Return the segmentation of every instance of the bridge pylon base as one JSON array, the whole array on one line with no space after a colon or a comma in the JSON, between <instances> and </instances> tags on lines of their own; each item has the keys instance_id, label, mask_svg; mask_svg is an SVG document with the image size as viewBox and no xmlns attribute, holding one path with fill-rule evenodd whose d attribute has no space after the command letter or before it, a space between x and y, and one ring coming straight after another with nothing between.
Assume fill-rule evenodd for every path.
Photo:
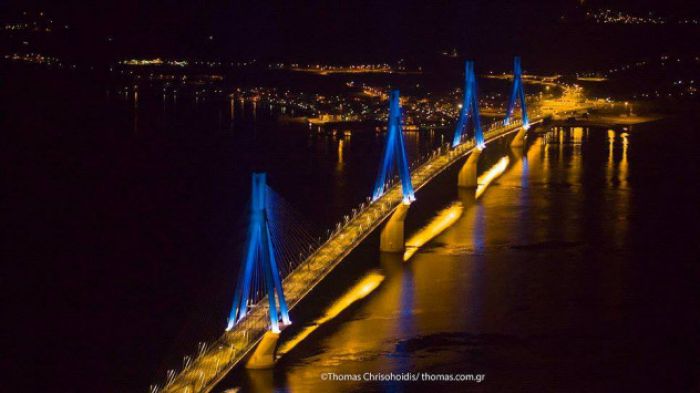
<instances>
[{"instance_id":1,"label":"bridge pylon base","mask_svg":"<svg viewBox=\"0 0 700 393\"><path fill-rule=\"evenodd\" d=\"M475 188L478 186L477 177L477 165L481 152L481 150L477 148L472 151L467 160L460 170L458 177L458 187L463 188Z\"/></svg>"},{"instance_id":2,"label":"bridge pylon base","mask_svg":"<svg viewBox=\"0 0 700 393\"><path fill-rule=\"evenodd\" d=\"M268 369L274 367L276 354L277 344L280 334L272 331L267 331L257 346L254 352L248 360L245 367L248 369Z\"/></svg>"},{"instance_id":3,"label":"bridge pylon base","mask_svg":"<svg viewBox=\"0 0 700 393\"><path fill-rule=\"evenodd\" d=\"M526 131L528 131L523 127L518 130L515 136L512 140L510 144L511 147L520 147L524 146L525 142Z\"/></svg>"},{"instance_id":4,"label":"bridge pylon base","mask_svg":"<svg viewBox=\"0 0 700 393\"><path fill-rule=\"evenodd\" d=\"M380 237L380 251L385 252L399 253L405 251L404 232L404 226L405 218L411 205L402 203L397 208L385 224L381 230Z\"/></svg>"}]
</instances>

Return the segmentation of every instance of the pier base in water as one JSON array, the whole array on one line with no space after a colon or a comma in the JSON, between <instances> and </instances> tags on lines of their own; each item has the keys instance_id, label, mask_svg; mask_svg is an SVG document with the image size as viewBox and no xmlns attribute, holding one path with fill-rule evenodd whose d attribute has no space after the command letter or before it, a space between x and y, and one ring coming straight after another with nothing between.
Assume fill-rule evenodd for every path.
<instances>
[{"instance_id":1,"label":"pier base in water","mask_svg":"<svg viewBox=\"0 0 700 393\"><path fill-rule=\"evenodd\" d=\"M524 146L526 133L527 130L523 127L521 127L518 131L513 139L510 144L511 147L519 147Z\"/></svg>"},{"instance_id":2,"label":"pier base in water","mask_svg":"<svg viewBox=\"0 0 700 393\"><path fill-rule=\"evenodd\" d=\"M382 228L380 236L380 251L385 252L403 252L405 248L404 237L404 221L409 209L410 205L401 203Z\"/></svg>"},{"instance_id":3,"label":"pier base in water","mask_svg":"<svg viewBox=\"0 0 700 393\"><path fill-rule=\"evenodd\" d=\"M458 187L463 188L474 188L478 186L477 179L477 163L481 153L481 150L477 149L474 149L461 169L458 175Z\"/></svg>"},{"instance_id":4,"label":"pier base in water","mask_svg":"<svg viewBox=\"0 0 700 393\"><path fill-rule=\"evenodd\" d=\"M264 335L246 364L246 368L251 369L266 369L274 367L277 344L280 334L268 330Z\"/></svg>"}]
</instances>

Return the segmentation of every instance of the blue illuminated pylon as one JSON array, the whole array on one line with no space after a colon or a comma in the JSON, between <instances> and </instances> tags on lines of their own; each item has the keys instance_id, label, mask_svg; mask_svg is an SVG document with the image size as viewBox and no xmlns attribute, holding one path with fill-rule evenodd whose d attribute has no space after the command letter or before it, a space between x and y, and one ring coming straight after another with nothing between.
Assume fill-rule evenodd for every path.
<instances>
[{"instance_id":1,"label":"blue illuminated pylon","mask_svg":"<svg viewBox=\"0 0 700 393\"><path fill-rule=\"evenodd\" d=\"M479 106L477 94L477 87L476 78L474 72L474 61L466 61L465 66L465 80L464 95L458 121L455 130L452 147L456 147L462 143L462 139L466 132L469 116L472 119L474 127L474 137L476 146L480 149L485 148L483 133L481 126L480 119Z\"/></svg>"},{"instance_id":2,"label":"blue illuminated pylon","mask_svg":"<svg viewBox=\"0 0 700 393\"><path fill-rule=\"evenodd\" d=\"M403 202L407 204L415 200L408 164L401 124L401 117L400 97L398 89L390 92L390 107L389 112L387 137L380 168L371 200L375 200L382 196L386 188L386 180L392 169L395 160L396 162L402 186L403 198Z\"/></svg>"},{"instance_id":3,"label":"blue illuminated pylon","mask_svg":"<svg viewBox=\"0 0 700 393\"><path fill-rule=\"evenodd\" d=\"M280 332L278 310L281 315L282 323L286 325L290 324L287 306L283 291L271 238L268 219L268 204L266 178L266 173L252 173L252 194L250 222L248 232L245 262L239 274L233 305L228 321L227 331L231 329L247 312L251 289L251 282L254 274L258 274L258 269L262 270L262 275L268 296L270 324L272 332Z\"/></svg>"},{"instance_id":4,"label":"blue illuminated pylon","mask_svg":"<svg viewBox=\"0 0 700 393\"><path fill-rule=\"evenodd\" d=\"M522 122L524 128L528 130L529 124L524 89L522 79L522 73L520 57L515 57L514 60L513 83L513 87L506 113L504 121L504 125L506 125L511 121L515 107L516 99L519 100L521 110Z\"/></svg>"}]
</instances>

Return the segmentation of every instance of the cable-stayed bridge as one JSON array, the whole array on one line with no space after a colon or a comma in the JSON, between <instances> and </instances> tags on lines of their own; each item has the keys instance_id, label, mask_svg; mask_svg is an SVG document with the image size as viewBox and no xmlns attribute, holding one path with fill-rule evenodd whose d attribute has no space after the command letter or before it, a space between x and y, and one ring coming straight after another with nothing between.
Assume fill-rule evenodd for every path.
<instances>
[{"instance_id":1,"label":"cable-stayed bridge","mask_svg":"<svg viewBox=\"0 0 700 393\"><path fill-rule=\"evenodd\" d=\"M251 214L246 257L238 279L234 302L226 331L215 342L201 346L195 356L185 358L184 367L179 372L169 371L164 386L152 385L149 393L173 392L182 393L209 392L235 367L244 361L249 368L265 368L274 366L278 333L291 323L290 313L353 249L376 229L381 226L380 247L383 252L404 252L403 223L416 192L445 170L467 158L458 175L458 187L477 188L476 164L481 151L491 142L515 133L511 146L522 146L528 129L549 116L586 109L592 106L584 100L570 96L558 102L555 109L545 113L537 109L528 113L521 76L520 59L515 58L513 88L505 119L484 126L480 123L476 81L473 62L466 62L464 99L456 126L452 144L435 149L423 162L410 165L406 157L401 126L401 113L398 90L391 92L386 144L376 182L371 197L334 229L326 241L321 244L306 258L298 263L282 278L278 266L287 262L277 260L269 230L270 216L266 202L267 185L263 174L254 174L252 192ZM262 283L264 296L254 297L251 293L251 278L255 271ZM394 169L398 172L399 182L391 181ZM467 137L469 121L473 123L471 136ZM520 114L513 113L517 102L520 107Z\"/></svg>"}]
</instances>

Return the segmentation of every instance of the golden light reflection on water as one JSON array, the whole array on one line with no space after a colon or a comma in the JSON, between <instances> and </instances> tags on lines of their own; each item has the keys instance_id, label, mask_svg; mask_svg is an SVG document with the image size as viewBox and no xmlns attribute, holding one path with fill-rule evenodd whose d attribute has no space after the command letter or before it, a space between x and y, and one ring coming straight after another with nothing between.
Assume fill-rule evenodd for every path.
<instances>
[{"instance_id":1,"label":"golden light reflection on water","mask_svg":"<svg viewBox=\"0 0 700 393\"><path fill-rule=\"evenodd\" d=\"M607 131L608 139L608 160L607 165L606 176L607 184L611 184L612 182L614 170L614 145L616 134L614 130L610 129Z\"/></svg>"},{"instance_id":2,"label":"golden light reflection on water","mask_svg":"<svg viewBox=\"0 0 700 393\"><path fill-rule=\"evenodd\" d=\"M621 133L622 143L622 155L621 159L619 163L618 172L618 178L621 188L627 188L628 166L627 152L628 150L629 140L628 138L629 134L625 132Z\"/></svg>"},{"instance_id":3,"label":"golden light reflection on water","mask_svg":"<svg viewBox=\"0 0 700 393\"><path fill-rule=\"evenodd\" d=\"M342 167L343 163L343 153L344 143L343 139L340 139L338 145L338 166L341 167Z\"/></svg>"},{"instance_id":4,"label":"golden light reflection on water","mask_svg":"<svg viewBox=\"0 0 700 393\"><path fill-rule=\"evenodd\" d=\"M367 296L379 286L385 277L378 272L374 271L369 273L364 277L354 286L328 308L321 317L316 320L310 325L302 330L294 337L282 344L277 352L279 357L287 353L295 347L324 323L334 318L353 303Z\"/></svg>"},{"instance_id":5,"label":"golden light reflection on water","mask_svg":"<svg viewBox=\"0 0 700 393\"><path fill-rule=\"evenodd\" d=\"M442 210L424 227L411 236L405 243L406 249L403 256L403 261L407 261L424 245L439 235L458 221L463 214L467 204L466 200L472 201L471 198L462 198L466 201L456 201L446 208ZM504 156L495 164L481 175L477 179L478 186L474 193L474 200L479 198L493 181L504 174L510 162L509 156ZM522 169L522 161L518 160L517 165L519 173Z\"/></svg>"},{"instance_id":6,"label":"golden light reflection on water","mask_svg":"<svg viewBox=\"0 0 700 393\"><path fill-rule=\"evenodd\" d=\"M614 194L615 198L614 203L614 213L617 217L615 224L615 238L621 246L623 241L623 234L628 232L628 217L630 206L630 191L627 178L629 169L628 160L629 134L623 131L620 135L622 142L622 150L620 159L617 165L617 186L618 192Z\"/></svg>"},{"instance_id":7,"label":"golden light reflection on water","mask_svg":"<svg viewBox=\"0 0 700 393\"><path fill-rule=\"evenodd\" d=\"M493 166L481 175L479 176L477 181L478 185L475 194L477 199L483 194L490 184L490 183L501 175L502 175L508 166L510 160L508 156L504 156Z\"/></svg>"},{"instance_id":8,"label":"golden light reflection on water","mask_svg":"<svg viewBox=\"0 0 700 393\"><path fill-rule=\"evenodd\" d=\"M583 174L582 165L582 156L580 138L578 144L576 144L576 134L577 132L583 135L583 128L578 127L571 129L574 144L571 149L571 153L567 155L568 164L567 176L566 175L567 183L571 186L578 187L582 185L583 181L582 178Z\"/></svg>"},{"instance_id":9,"label":"golden light reflection on water","mask_svg":"<svg viewBox=\"0 0 700 393\"><path fill-rule=\"evenodd\" d=\"M544 137L538 136L526 149L518 148L511 148L510 155L512 158L512 163L506 171L499 179L499 184L508 187L516 187L522 190L521 194L526 195L526 191L528 187L531 166L534 165L536 167L541 165L543 151L545 146L544 141Z\"/></svg>"},{"instance_id":10,"label":"golden light reflection on water","mask_svg":"<svg viewBox=\"0 0 700 393\"><path fill-rule=\"evenodd\" d=\"M563 169L563 162L564 148L565 136L565 132L564 128L561 127L557 129L559 141L558 146L559 150L558 151L558 159L559 167Z\"/></svg>"},{"instance_id":11,"label":"golden light reflection on water","mask_svg":"<svg viewBox=\"0 0 700 393\"><path fill-rule=\"evenodd\" d=\"M453 202L450 206L442 210L437 215L431 222L408 239L405 244L406 248L403 258L404 261L408 261L415 253L422 246L437 236L456 222L462 215L464 208L461 202Z\"/></svg>"},{"instance_id":12,"label":"golden light reflection on water","mask_svg":"<svg viewBox=\"0 0 700 393\"><path fill-rule=\"evenodd\" d=\"M542 158L543 173L547 173L549 171L550 163L550 159L549 146L548 144L550 139L549 134L548 132L543 139L542 143L544 144L543 149L543 160Z\"/></svg>"},{"instance_id":13,"label":"golden light reflection on water","mask_svg":"<svg viewBox=\"0 0 700 393\"><path fill-rule=\"evenodd\" d=\"M423 246L455 223L462 215L465 207L463 201L455 201L449 206L441 211L424 227L411 236L405 243L406 249L403 256L403 260L407 261ZM494 165L478 177L477 183L478 185L474 193L474 199L478 199L485 191L491 183L505 172L510 162L509 156L504 156Z\"/></svg>"}]
</instances>

